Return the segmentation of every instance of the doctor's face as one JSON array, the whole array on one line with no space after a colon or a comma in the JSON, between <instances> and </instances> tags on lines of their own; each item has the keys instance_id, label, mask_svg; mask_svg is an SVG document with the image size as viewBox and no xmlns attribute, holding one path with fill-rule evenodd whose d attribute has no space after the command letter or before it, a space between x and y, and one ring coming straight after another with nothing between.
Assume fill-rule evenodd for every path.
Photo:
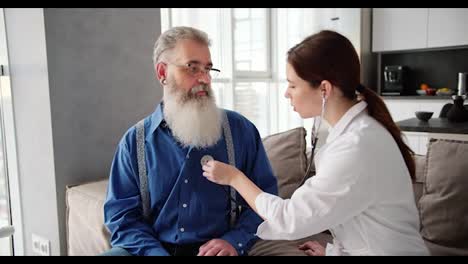
<instances>
[{"instance_id":1,"label":"doctor's face","mask_svg":"<svg viewBox=\"0 0 468 264\"><path fill-rule=\"evenodd\" d=\"M320 89L312 87L308 82L300 78L296 73L294 69L291 64L287 63L286 71L286 75L288 83L287 89L285 93L285 97L289 99L291 104L296 112L303 118L309 118L319 116L321 112L321 104L322 100L321 96Z\"/></svg>"}]
</instances>

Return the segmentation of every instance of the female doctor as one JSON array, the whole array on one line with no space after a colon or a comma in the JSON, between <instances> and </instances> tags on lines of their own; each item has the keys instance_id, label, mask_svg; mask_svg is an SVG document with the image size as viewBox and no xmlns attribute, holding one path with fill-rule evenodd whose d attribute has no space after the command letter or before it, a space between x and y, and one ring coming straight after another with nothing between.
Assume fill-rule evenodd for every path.
<instances>
[{"instance_id":1,"label":"female doctor","mask_svg":"<svg viewBox=\"0 0 468 264\"><path fill-rule=\"evenodd\" d=\"M212 182L232 186L265 221L258 227L257 234L260 238L270 240L295 240L329 230L333 236L333 244L328 244L325 248L313 240L300 246L308 255L428 255L428 251L419 232L419 217L413 194L412 186L415 170L412 152L402 139L400 130L393 121L383 101L374 92L360 84L360 65L357 53L348 39L334 31L323 31L308 37L288 51L286 72L288 85L285 95L302 118L322 116L331 126L326 143L315 155L316 175L307 180L288 200L263 192L235 167L216 161L210 161L203 168L203 175Z\"/></svg>"}]
</instances>

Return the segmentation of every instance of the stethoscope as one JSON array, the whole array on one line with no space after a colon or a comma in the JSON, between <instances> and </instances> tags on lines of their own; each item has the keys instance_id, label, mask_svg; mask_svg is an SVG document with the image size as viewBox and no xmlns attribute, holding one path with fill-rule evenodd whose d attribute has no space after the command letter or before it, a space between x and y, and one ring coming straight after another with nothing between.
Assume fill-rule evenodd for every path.
<instances>
[{"instance_id":1,"label":"stethoscope","mask_svg":"<svg viewBox=\"0 0 468 264\"><path fill-rule=\"evenodd\" d=\"M240 203L235 197L232 197L228 190L223 186L220 185L225 192L226 194L232 202L233 201L236 205L236 207L246 207ZM210 161L215 159L210 155L205 155L201 158L200 162L202 167L208 163Z\"/></svg>"},{"instance_id":2,"label":"stethoscope","mask_svg":"<svg viewBox=\"0 0 468 264\"><path fill-rule=\"evenodd\" d=\"M308 164L306 172L303 177L299 185L300 186L306 181L310 172L311 172L314 159L314 156L318 140L318 135L321 125L322 121L324 117L326 102L327 98L326 100L325 92L322 92L322 105L321 109L320 118L314 118L311 134L311 144L312 146L311 153ZM214 160L212 156L208 155L204 155L201 159L200 162L202 167L207 163L212 160ZM231 200L234 199L235 202L238 203L236 199L228 195Z\"/></svg>"},{"instance_id":3,"label":"stethoscope","mask_svg":"<svg viewBox=\"0 0 468 264\"><path fill-rule=\"evenodd\" d=\"M311 144L312 146L311 153L306 171L306 172L301 181L299 185L300 186L307 180L310 173L312 169L314 160L314 156L318 140L318 135L321 125L322 121L324 117L326 102L327 98L326 100L325 92L322 92L322 106L321 111L320 118L315 117L313 122L311 134Z\"/></svg>"}]
</instances>

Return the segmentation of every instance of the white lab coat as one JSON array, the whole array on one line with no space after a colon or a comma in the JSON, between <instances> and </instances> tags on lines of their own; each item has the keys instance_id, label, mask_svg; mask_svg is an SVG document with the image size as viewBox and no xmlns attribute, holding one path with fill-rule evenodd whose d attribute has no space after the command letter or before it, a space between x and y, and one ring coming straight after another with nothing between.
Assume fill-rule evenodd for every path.
<instances>
[{"instance_id":1,"label":"white lab coat","mask_svg":"<svg viewBox=\"0 0 468 264\"><path fill-rule=\"evenodd\" d=\"M428 255L429 253L419 233L419 217L414 198L410 175L399 149L391 134L377 121L368 115L366 109L367 103L361 101L350 109L331 130L325 145L320 148L315 157L316 175L308 180L288 199L284 200L279 197L266 193L260 194L255 201L258 212L266 220L258 227L257 234L260 238L270 240L292 240L306 237L329 229L334 237L334 243L326 245L326 255Z\"/></svg>"}]
</instances>

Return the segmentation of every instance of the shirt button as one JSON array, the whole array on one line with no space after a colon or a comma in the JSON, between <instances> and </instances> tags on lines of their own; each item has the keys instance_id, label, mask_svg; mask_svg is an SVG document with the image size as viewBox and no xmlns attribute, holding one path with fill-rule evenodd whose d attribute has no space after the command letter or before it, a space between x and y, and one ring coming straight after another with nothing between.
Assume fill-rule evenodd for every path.
<instances>
[{"instance_id":1,"label":"shirt button","mask_svg":"<svg viewBox=\"0 0 468 264\"><path fill-rule=\"evenodd\" d=\"M242 256L244 254L244 250L242 250L240 252Z\"/></svg>"},{"instance_id":2,"label":"shirt button","mask_svg":"<svg viewBox=\"0 0 468 264\"><path fill-rule=\"evenodd\" d=\"M188 183L188 180L186 179L185 178L184 183Z\"/></svg>"},{"instance_id":3,"label":"shirt button","mask_svg":"<svg viewBox=\"0 0 468 264\"><path fill-rule=\"evenodd\" d=\"M187 154L186 157L186 159L189 159L190 158L190 154Z\"/></svg>"},{"instance_id":4,"label":"shirt button","mask_svg":"<svg viewBox=\"0 0 468 264\"><path fill-rule=\"evenodd\" d=\"M242 243L238 243L238 246L241 247L244 245Z\"/></svg>"},{"instance_id":5,"label":"shirt button","mask_svg":"<svg viewBox=\"0 0 468 264\"><path fill-rule=\"evenodd\" d=\"M182 206L184 207L182 208L186 208L187 206L188 205L184 203Z\"/></svg>"},{"instance_id":6,"label":"shirt button","mask_svg":"<svg viewBox=\"0 0 468 264\"><path fill-rule=\"evenodd\" d=\"M180 231L183 232L186 230L184 228L180 228Z\"/></svg>"}]
</instances>

